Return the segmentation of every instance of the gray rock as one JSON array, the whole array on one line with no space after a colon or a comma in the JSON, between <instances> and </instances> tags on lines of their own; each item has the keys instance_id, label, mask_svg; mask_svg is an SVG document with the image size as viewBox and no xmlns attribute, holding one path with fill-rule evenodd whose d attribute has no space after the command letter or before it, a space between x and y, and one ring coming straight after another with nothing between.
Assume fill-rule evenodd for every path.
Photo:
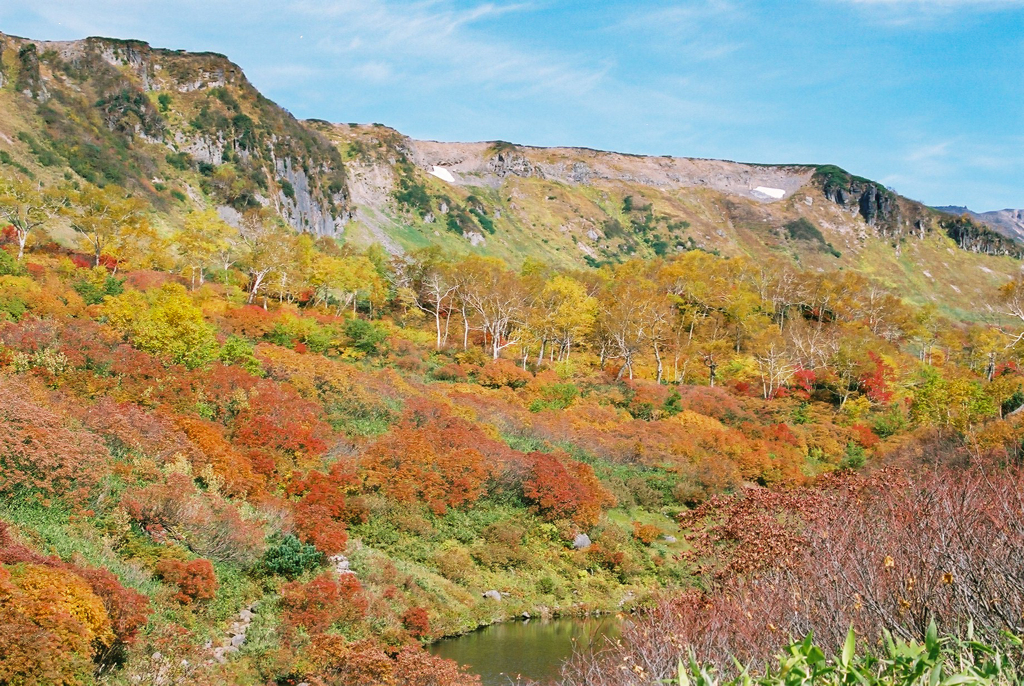
<instances>
[{"instance_id":1,"label":"gray rock","mask_svg":"<svg viewBox=\"0 0 1024 686\"><path fill-rule=\"evenodd\" d=\"M576 535L573 541L573 547L578 550L585 549L591 546L592 542L588 535L584 533L581 533Z\"/></svg>"},{"instance_id":2,"label":"gray rock","mask_svg":"<svg viewBox=\"0 0 1024 686\"><path fill-rule=\"evenodd\" d=\"M492 589L487 591L482 594L482 597L496 601L502 601L502 596L500 592Z\"/></svg>"},{"instance_id":3,"label":"gray rock","mask_svg":"<svg viewBox=\"0 0 1024 686\"><path fill-rule=\"evenodd\" d=\"M350 571L350 563L347 557L343 555L336 555L329 558L329 561L334 568L336 573L341 574L346 573Z\"/></svg>"},{"instance_id":4,"label":"gray rock","mask_svg":"<svg viewBox=\"0 0 1024 686\"><path fill-rule=\"evenodd\" d=\"M245 642L246 638L244 634L240 634L232 637L231 640L231 646L238 648L242 646Z\"/></svg>"},{"instance_id":5,"label":"gray rock","mask_svg":"<svg viewBox=\"0 0 1024 686\"><path fill-rule=\"evenodd\" d=\"M662 540L667 543L675 543L677 542L677 538L673 536L669 535L663 535Z\"/></svg>"},{"instance_id":6,"label":"gray rock","mask_svg":"<svg viewBox=\"0 0 1024 686\"><path fill-rule=\"evenodd\" d=\"M243 609L239 615L240 619L244 622L250 622L253 618L253 613L247 609Z\"/></svg>"}]
</instances>

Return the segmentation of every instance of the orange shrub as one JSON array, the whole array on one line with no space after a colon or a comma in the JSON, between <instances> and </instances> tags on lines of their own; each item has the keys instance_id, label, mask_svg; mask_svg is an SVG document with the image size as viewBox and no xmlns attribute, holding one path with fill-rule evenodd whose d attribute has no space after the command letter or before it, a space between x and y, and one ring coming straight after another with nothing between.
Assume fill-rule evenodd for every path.
<instances>
[{"instance_id":1,"label":"orange shrub","mask_svg":"<svg viewBox=\"0 0 1024 686\"><path fill-rule=\"evenodd\" d=\"M644 545L651 545L661 534L660 528L655 525L647 524L646 525L639 522L633 522L633 537Z\"/></svg>"},{"instance_id":2,"label":"orange shrub","mask_svg":"<svg viewBox=\"0 0 1024 686\"><path fill-rule=\"evenodd\" d=\"M0 566L0 684L76 684L91 681L93 669L92 657L95 649L103 649L112 643L114 638L109 619L101 601L82 579L67 571L30 564L22 564L7 568Z\"/></svg>"},{"instance_id":3,"label":"orange shrub","mask_svg":"<svg viewBox=\"0 0 1024 686\"><path fill-rule=\"evenodd\" d=\"M13 541L7 522L0 521L0 565L13 565L27 563L71 572L87 583L95 594L101 599L109 619L116 640L110 644L106 654L100 656L101 665L109 658L116 658L115 651L133 643L138 631L147 621L150 611L148 599L142 594L124 587L109 570L94 568L85 568L65 562L56 557L47 557Z\"/></svg>"},{"instance_id":4,"label":"orange shrub","mask_svg":"<svg viewBox=\"0 0 1024 686\"><path fill-rule=\"evenodd\" d=\"M173 597L180 602L187 605L197 601L212 600L215 596L218 585L213 567L209 560L203 559L197 559L186 563L178 560L163 560L156 565L156 573L164 581L178 586L178 591Z\"/></svg>"},{"instance_id":5,"label":"orange shrub","mask_svg":"<svg viewBox=\"0 0 1024 686\"><path fill-rule=\"evenodd\" d=\"M489 473L484 456L476 446L479 442L479 428L439 411L430 419L414 408L403 423L370 447L362 456L359 466L364 488L379 491L400 502L422 501L437 514L442 514L450 507L472 504L483 494L486 479Z\"/></svg>"},{"instance_id":6,"label":"orange shrub","mask_svg":"<svg viewBox=\"0 0 1024 686\"><path fill-rule=\"evenodd\" d=\"M481 385L494 388L507 387L515 389L523 387L533 378L531 374L517 366L511 360L499 359L487 363L477 374L477 380Z\"/></svg>"},{"instance_id":7,"label":"orange shrub","mask_svg":"<svg viewBox=\"0 0 1024 686\"><path fill-rule=\"evenodd\" d=\"M614 506L615 500L611 493L601 485L590 466L570 459L563 454L532 452L527 457L531 462L529 475L523 485L524 496L533 504L533 508L547 520L568 519L584 529L594 525L605 508Z\"/></svg>"}]
</instances>

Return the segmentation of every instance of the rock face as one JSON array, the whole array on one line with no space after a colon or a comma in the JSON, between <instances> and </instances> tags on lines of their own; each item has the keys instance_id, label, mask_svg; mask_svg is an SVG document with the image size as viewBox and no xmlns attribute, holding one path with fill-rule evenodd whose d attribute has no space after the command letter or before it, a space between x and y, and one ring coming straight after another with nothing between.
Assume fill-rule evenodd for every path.
<instances>
[{"instance_id":1,"label":"rock face","mask_svg":"<svg viewBox=\"0 0 1024 686\"><path fill-rule=\"evenodd\" d=\"M840 206L858 212L868 225L874 226L893 227L900 222L900 211L896 195L875 182L851 175L835 167L824 167L815 172L814 179L820 186L825 197Z\"/></svg>"}]
</instances>

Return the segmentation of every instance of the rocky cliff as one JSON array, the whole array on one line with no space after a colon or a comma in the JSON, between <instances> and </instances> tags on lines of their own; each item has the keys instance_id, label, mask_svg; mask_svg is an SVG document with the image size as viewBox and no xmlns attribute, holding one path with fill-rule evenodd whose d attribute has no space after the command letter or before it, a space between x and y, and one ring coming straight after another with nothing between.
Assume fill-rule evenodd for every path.
<instances>
[{"instance_id":1,"label":"rocky cliff","mask_svg":"<svg viewBox=\"0 0 1024 686\"><path fill-rule=\"evenodd\" d=\"M0 131L28 148L11 150L50 167L65 166L81 178L95 183L118 183L146 193L161 207L173 207L175 197L205 195L212 202L239 212L258 206L271 206L296 229L331 235L339 233L349 211L343 164L335 147L279 107L265 98L248 82L240 68L221 55L155 49L142 42L95 38L65 42L42 42L0 35L0 77L8 107L21 115L0 123Z\"/></svg>"}]
</instances>

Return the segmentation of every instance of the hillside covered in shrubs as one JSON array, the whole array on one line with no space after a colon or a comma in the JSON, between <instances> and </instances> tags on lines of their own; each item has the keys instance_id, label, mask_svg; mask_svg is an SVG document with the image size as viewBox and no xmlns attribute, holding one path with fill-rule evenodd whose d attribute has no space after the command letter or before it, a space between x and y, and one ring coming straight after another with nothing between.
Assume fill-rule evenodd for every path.
<instances>
[{"instance_id":1,"label":"hillside covered in shrubs","mask_svg":"<svg viewBox=\"0 0 1024 686\"><path fill-rule=\"evenodd\" d=\"M834 547L837 570L875 534L913 536L915 499L902 497L871 507L872 517L893 515L886 527L833 520L861 512L842 499L893 478L878 497L891 498L906 488L1000 506L970 472L915 486L877 466L898 464L916 475L930 458L1015 460L1023 432L1012 412L1024 402L1011 328L948 321L855 274L826 274L692 251L677 257L584 271L562 271L531 263L516 271L494 258L448 257L430 249L396 258L286 231L269 215L253 212L236 229L212 214L193 214L171 235L148 234L145 205L134 222L107 222L105 210L128 202L108 188L91 203L55 191L24 241L14 214L0 250L0 493L0 605L3 681L21 684L42 673L67 683L127 683L138 677L162 683L471 683L472 678L422 650L422 642L523 613L552 615L655 608L661 593L673 588L673 606L724 585L730 604L742 603L752 582L760 603L784 597L806 551L813 550L817 573L830 576L822 541ZM901 614L897 606L887 615L836 615L826 629L808 617L778 634L813 628L825 641L841 641L851 623L868 635ZM72 216L81 243L59 245L44 235L49 217ZM904 638L915 638L937 612L911 599ZM988 590L971 600L949 598L951 616L974 619L976 631L998 627L969 613ZM970 576L975 553L965 549L954 566L936 563L930 573ZM1013 282L991 298L1009 313L1017 306L1019 286ZM28 184L9 177L0 203L12 201ZM896 542L879 547L903 566ZM778 527L798 511L799 531ZM872 473L863 486L848 470Z\"/></svg>"}]
</instances>

